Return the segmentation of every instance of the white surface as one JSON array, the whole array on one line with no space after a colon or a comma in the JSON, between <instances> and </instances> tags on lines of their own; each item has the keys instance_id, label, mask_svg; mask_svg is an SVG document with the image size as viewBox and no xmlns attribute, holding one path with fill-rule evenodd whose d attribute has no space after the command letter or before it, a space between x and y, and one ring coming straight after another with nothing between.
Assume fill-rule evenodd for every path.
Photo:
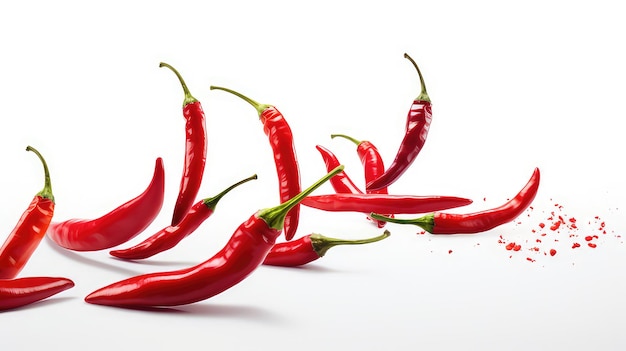
<instances>
[{"instance_id":1,"label":"white surface","mask_svg":"<svg viewBox=\"0 0 626 351\"><path fill-rule=\"evenodd\" d=\"M42 183L41 167L35 156L23 150L28 144L40 149L50 166L57 203L55 220L97 217L138 194L149 182L156 156L165 158L167 195L162 213L148 230L129 244L138 242L169 223L180 179L184 136L181 88L172 72L158 67L160 60L174 65L183 75L193 95L204 103L209 133L209 156L201 196L211 196L238 179L257 173L260 179L242 186L223 199L214 216L176 248L139 264L113 260L107 252L75 253L61 250L45 239L20 276L46 275L71 277L77 286L41 303L0 314L2 350L16 350L46 347L73 349L232 350L408 349L617 350L626 347L623 329L626 249L619 235L626 235L622 123L625 116L623 34L626 30L619 6L613 2L526 2L516 5L493 2L363 2L353 5L322 1L306 5L276 2L107 2L101 5L64 1L11 2L0 10L1 83L0 94L1 232L8 234ZM433 104L434 117L426 147L404 177L389 189L393 193L458 195L472 198L476 202L458 212L474 211L498 205L522 188L536 165L542 170L542 183L531 213L512 223L478 235L439 237L417 234L417 227L387 225L393 236L375 245L331 249L326 257L301 270L262 267L240 285L209 300L160 313L101 307L83 303L83 297L97 288L132 275L187 267L211 257L223 244L237 225L258 209L277 205L275 172L270 149L253 108L225 92L208 90L211 84L229 87L282 110L294 132L304 187L326 172L314 145L321 144L334 151L357 183L364 183L353 145L344 140L330 140L330 133L343 133L374 142L389 164L397 148L411 101L419 93L417 75L402 53L407 52L420 64ZM327 213L303 208L299 234L316 233L353 239L381 233L359 214ZM539 245L534 230L554 212L577 220L578 231L550 232ZM587 247L583 236L598 233L596 216L606 223L607 234L599 234L596 250ZM523 244L520 252L507 251L499 238ZM556 256L543 255L551 247L559 250ZM316 194L333 191L328 184ZM575 240L583 247L570 249Z\"/></svg>"}]
</instances>

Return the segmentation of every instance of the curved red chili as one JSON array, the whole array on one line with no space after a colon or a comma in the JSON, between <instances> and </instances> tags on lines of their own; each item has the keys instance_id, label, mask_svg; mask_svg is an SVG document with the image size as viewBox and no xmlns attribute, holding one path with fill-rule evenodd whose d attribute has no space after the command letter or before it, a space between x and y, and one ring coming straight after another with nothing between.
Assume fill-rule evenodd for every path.
<instances>
[{"instance_id":1,"label":"curved red chili","mask_svg":"<svg viewBox=\"0 0 626 351\"><path fill-rule=\"evenodd\" d=\"M144 259L170 249L177 245L180 241L192 233L207 219L213 214L220 199L233 189L242 184L251 180L258 179L256 174L230 186L215 196L201 200L193 205L177 226L167 226L137 245L124 249L113 250L109 252L113 256L124 259Z\"/></svg>"},{"instance_id":2,"label":"curved red chili","mask_svg":"<svg viewBox=\"0 0 626 351\"><path fill-rule=\"evenodd\" d=\"M364 194L354 183L350 178L345 171L340 173L331 179L330 182L334 189L338 193L343 193ZM328 172L329 171L341 164L340 163L336 156L328 149L319 145L316 146L316 147L320 153L325 163ZM385 225L385 221L375 221L378 227L381 228ZM369 217L369 213L366 213L368 220L374 221L374 220Z\"/></svg>"},{"instance_id":3,"label":"curved red chili","mask_svg":"<svg viewBox=\"0 0 626 351\"><path fill-rule=\"evenodd\" d=\"M364 244L376 242L389 237L390 233L386 230L382 235L366 239L354 240L346 240L327 237L320 234L310 234L289 242L276 243L272 249L266 257L263 263L265 265L292 267L304 265L323 257L330 248L340 245L351 245Z\"/></svg>"},{"instance_id":4,"label":"curved red chili","mask_svg":"<svg viewBox=\"0 0 626 351\"><path fill-rule=\"evenodd\" d=\"M326 211L343 212L366 212L404 214L412 214L428 212L464 206L471 204L472 200L464 198L451 196L422 196L402 195L380 194L329 194L323 195L309 196L302 201L302 205Z\"/></svg>"},{"instance_id":5,"label":"curved red chili","mask_svg":"<svg viewBox=\"0 0 626 351\"><path fill-rule=\"evenodd\" d=\"M38 157L43 165L45 177L44 188L36 194L12 231L9 235L0 249L0 279L12 279L18 275L32 255L44 236L53 216L55 206L54 197L52 192L50 176L47 164L41 154L33 147L27 146L26 150L34 152Z\"/></svg>"},{"instance_id":6,"label":"curved red chili","mask_svg":"<svg viewBox=\"0 0 626 351\"><path fill-rule=\"evenodd\" d=\"M421 93L413 102L407 117L405 129L405 134L397 152L394 160L384 173L381 176L367 184L367 189L374 190L380 189L388 186L395 182L406 171L416 158L425 144L432 119L432 110L431 101L426 89L424 81L420 70L416 63L409 55L405 53L404 57L410 60L415 67L419 76L421 88Z\"/></svg>"},{"instance_id":7,"label":"curved red chili","mask_svg":"<svg viewBox=\"0 0 626 351\"><path fill-rule=\"evenodd\" d=\"M7 310L27 305L42 300L71 288L75 285L73 281L67 278L45 277L27 277L7 280L0 280L0 310Z\"/></svg>"},{"instance_id":8,"label":"curved red chili","mask_svg":"<svg viewBox=\"0 0 626 351\"><path fill-rule=\"evenodd\" d=\"M216 86L210 86L211 90L216 89L226 91L239 97L251 104L257 111L263 126L264 132L268 138L273 151L275 164L278 176L279 186L280 201L284 202L290 199L301 191L300 174L294 143L292 131L284 116L273 105L261 104L233 90ZM286 240L291 240L294 236L297 230L299 219L300 208L297 204L286 217L284 231Z\"/></svg>"},{"instance_id":9,"label":"curved red chili","mask_svg":"<svg viewBox=\"0 0 626 351\"><path fill-rule=\"evenodd\" d=\"M433 234L470 234L483 232L512 221L520 215L528 208L534 199L537 193L540 181L540 170L536 168L529 180L522 190L514 197L501 206L492 209L466 214L453 214L436 212L414 219L393 219L373 213L371 216L380 220L385 220L389 222L403 224L414 224Z\"/></svg>"},{"instance_id":10,"label":"curved red chili","mask_svg":"<svg viewBox=\"0 0 626 351\"><path fill-rule=\"evenodd\" d=\"M124 243L138 235L150 225L159 213L164 201L164 168L162 160L159 156L156 161L154 172L151 182L144 192L97 219L71 219L61 222L52 222L48 229L47 234L50 239L60 246L74 251L95 251L110 248Z\"/></svg>"},{"instance_id":11,"label":"curved red chili","mask_svg":"<svg viewBox=\"0 0 626 351\"><path fill-rule=\"evenodd\" d=\"M186 135L184 167L177 200L174 209L171 225L177 225L183 218L193 205L195 201L202 182L205 167L207 152L207 136L205 116L201 103L195 98L191 94L184 80L177 70L169 64L161 62L159 67L166 67L173 71L181 83L184 92L183 115L186 121L185 130Z\"/></svg>"},{"instance_id":12,"label":"curved red chili","mask_svg":"<svg viewBox=\"0 0 626 351\"><path fill-rule=\"evenodd\" d=\"M340 137L352 141L357 147L357 154L358 154L364 169L365 182L367 184L381 176L385 172L385 168L383 160L375 145L369 141L361 141L347 135L341 134L333 134L330 138ZM371 194L388 194L387 186L374 190L366 188L366 193ZM376 221L379 228L384 227L385 223L384 221ZM387 216L393 217L393 213Z\"/></svg>"},{"instance_id":13,"label":"curved red chili","mask_svg":"<svg viewBox=\"0 0 626 351\"><path fill-rule=\"evenodd\" d=\"M88 303L121 307L150 307L183 305L205 300L226 290L242 281L261 265L277 239L281 235L287 213L304 198L344 168L340 166L294 197L278 206L261 210L254 214L237 228L223 249L206 261L190 268L179 270L146 274L133 277L108 285L89 294L84 300Z\"/></svg>"}]
</instances>

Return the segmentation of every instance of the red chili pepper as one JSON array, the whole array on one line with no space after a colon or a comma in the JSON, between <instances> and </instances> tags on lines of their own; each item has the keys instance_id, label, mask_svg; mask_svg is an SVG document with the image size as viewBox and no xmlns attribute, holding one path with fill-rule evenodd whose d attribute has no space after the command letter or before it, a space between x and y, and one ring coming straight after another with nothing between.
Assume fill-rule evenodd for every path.
<instances>
[{"instance_id":1,"label":"red chili pepper","mask_svg":"<svg viewBox=\"0 0 626 351\"><path fill-rule=\"evenodd\" d=\"M201 103L195 98L191 94L187 86L182 77L176 69L169 64L161 62L159 67L167 67L175 73L181 84L184 92L183 115L186 120L185 130L186 134L185 154L183 172L178 197L174 209L171 225L177 225L183 218L195 202L203 177L205 167L207 152L207 136L205 116Z\"/></svg>"},{"instance_id":2,"label":"red chili pepper","mask_svg":"<svg viewBox=\"0 0 626 351\"><path fill-rule=\"evenodd\" d=\"M377 179L367 184L367 189L374 190L380 189L389 186L398 179L406 171L416 158L425 144L432 118L432 112L431 101L426 89L424 81L420 70L416 63L409 55L405 53L404 57L410 60L416 68L419 76L421 88L421 93L413 102L407 117L405 129L405 135L402 140L394 160L384 173Z\"/></svg>"},{"instance_id":3,"label":"red chili pepper","mask_svg":"<svg viewBox=\"0 0 626 351\"><path fill-rule=\"evenodd\" d=\"M40 192L36 194L28 207L19 220L15 227L9 235L0 249L0 279L12 279L18 275L32 255L44 236L53 216L55 206L54 197L52 192L50 176L47 164L41 154L33 147L27 146L26 150L34 152L42 162L45 176L44 187Z\"/></svg>"},{"instance_id":4,"label":"red chili pepper","mask_svg":"<svg viewBox=\"0 0 626 351\"><path fill-rule=\"evenodd\" d=\"M360 141L352 137L342 134L332 134L331 138L339 137L347 139L351 141L357 145L357 152L364 168L365 182L367 184L381 176L385 171L384 163L383 160L374 144L369 141ZM371 194L388 194L387 186L376 190L366 189L366 193ZM379 228L384 227L385 223L384 221L376 221ZM393 218L393 214L388 214L389 217Z\"/></svg>"},{"instance_id":5,"label":"red chili pepper","mask_svg":"<svg viewBox=\"0 0 626 351\"><path fill-rule=\"evenodd\" d=\"M306 206L326 211L345 212L368 212L402 214L414 214L435 211L463 206L471 204L472 200L464 198L449 196L423 196L380 194L329 194L325 195L310 196L303 200L302 204Z\"/></svg>"},{"instance_id":6,"label":"red chili pepper","mask_svg":"<svg viewBox=\"0 0 626 351\"><path fill-rule=\"evenodd\" d=\"M332 178L330 182L334 189L337 193L341 193L364 194L354 183L344 171ZM340 163L336 156L329 150L319 145L316 146L322 157L326 165L327 171L329 171L341 164ZM375 221L379 228L381 228L385 225L385 221ZM374 220L369 217L369 213L366 213L368 220Z\"/></svg>"},{"instance_id":7,"label":"red chili pepper","mask_svg":"<svg viewBox=\"0 0 626 351\"><path fill-rule=\"evenodd\" d=\"M273 150L275 164L279 182L279 187L280 201L284 202L290 199L301 191L300 174L291 128L282 114L273 105L261 104L233 90L216 86L211 86L210 89L214 89L223 90L239 97L251 104L257 111L264 128L264 132L269 139L270 144ZM289 241L294 237L297 229L299 220L300 206L296 205L286 217L284 231L286 240Z\"/></svg>"},{"instance_id":8,"label":"red chili pepper","mask_svg":"<svg viewBox=\"0 0 626 351\"><path fill-rule=\"evenodd\" d=\"M240 225L222 250L206 261L190 268L179 270L146 274L133 277L108 285L89 294L84 300L89 303L121 307L150 307L183 305L205 300L226 290L239 283L253 272L263 261L274 245L277 238L281 235L287 213L304 198L333 176L344 169L340 166L294 197L278 206L258 211Z\"/></svg>"},{"instance_id":9,"label":"red chili pepper","mask_svg":"<svg viewBox=\"0 0 626 351\"><path fill-rule=\"evenodd\" d=\"M536 167L528 182L520 192L513 198L501 206L488 210L466 214L452 214L436 212L414 219L392 219L374 213L370 215L374 218L394 223L407 224L414 224L433 234L469 234L483 232L512 221L525 211L530 205L534 199L538 190L540 179L540 171Z\"/></svg>"},{"instance_id":10,"label":"red chili pepper","mask_svg":"<svg viewBox=\"0 0 626 351\"><path fill-rule=\"evenodd\" d=\"M0 311L11 309L27 305L47 298L57 294L74 286L74 282L69 279L52 277L28 277L6 280L0 280Z\"/></svg>"},{"instance_id":11,"label":"red chili pepper","mask_svg":"<svg viewBox=\"0 0 626 351\"><path fill-rule=\"evenodd\" d=\"M213 214L220 199L237 186L254 179L258 179L256 174L230 186L215 196L201 200L193 206L176 226L167 226L140 243L130 248L109 251L111 255L123 259L144 259L170 249L177 245L180 241L192 233L207 219Z\"/></svg>"},{"instance_id":12,"label":"red chili pepper","mask_svg":"<svg viewBox=\"0 0 626 351\"><path fill-rule=\"evenodd\" d=\"M150 225L159 213L164 201L164 170L162 158L157 158L154 172L151 182L144 192L106 214L96 219L71 219L61 222L52 222L48 229L48 237L60 246L74 251L95 251L110 248L124 243L138 235Z\"/></svg>"},{"instance_id":13,"label":"red chili pepper","mask_svg":"<svg viewBox=\"0 0 626 351\"><path fill-rule=\"evenodd\" d=\"M385 231L382 235L372 238L357 240L346 240L327 237L320 234L311 234L304 236L299 239L288 242L276 243L267 256L262 264L277 266L294 267L304 265L323 257L330 248L340 245L352 245L372 243L386 238L390 236L389 231Z\"/></svg>"}]
</instances>

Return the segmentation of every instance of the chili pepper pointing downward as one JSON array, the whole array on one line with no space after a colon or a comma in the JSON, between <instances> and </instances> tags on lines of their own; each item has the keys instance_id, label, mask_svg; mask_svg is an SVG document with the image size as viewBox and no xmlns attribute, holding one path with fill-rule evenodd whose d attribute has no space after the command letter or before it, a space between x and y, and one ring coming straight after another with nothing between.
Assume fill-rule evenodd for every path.
<instances>
[{"instance_id":1,"label":"chili pepper pointing downward","mask_svg":"<svg viewBox=\"0 0 626 351\"><path fill-rule=\"evenodd\" d=\"M179 270L146 274L133 277L108 285L93 292L84 298L87 303L130 308L145 307L172 306L187 304L205 300L230 288L242 281L261 265L277 239L281 235L287 213L303 199L335 175L344 169L340 166L297 195L277 206L259 210L237 228L223 249L206 261L190 268Z\"/></svg>"},{"instance_id":2,"label":"chili pepper pointing downward","mask_svg":"<svg viewBox=\"0 0 626 351\"><path fill-rule=\"evenodd\" d=\"M416 63L406 52L403 56L412 62L418 73L421 87L421 92L413 102L407 117L405 129L405 135L400 145L394 160L384 173L377 179L372 181L367 184L367 189L372 190L380 189L389 186L399 178L409 167L417 157L425 143L428 133L432 118L432 112L431 101L426 89L424 81L420 70Z\"/></svg>"},{"instance_id":3,"label":"chili pepper pointing downward","mask_svg":"<svg viewBox=\"0 0 626 351\"><path fill-rule=\"evenodd\" d=\"M205 168L207 149L205 113L200 102L192 96L184 80L177 70L169 64L161 62L159 67L166 67L175 73L181 84L184 92L183 113L186 120L185 130L186 134L185 155L183 172L177 201L175 205L171 224L176 225L180 222L196 200L197 195L202 181Z\"/></svg>"},{"instance_id":4,"label":"chili pepper pointing downward","mask_svg":"<svg viewBox=\"0 0 626 351\"><path fill-rule=\"evenodd\" d=\"M23 214L13 230L9 235L0 249L0 279L13 279L22 270L45 235L47 229L53 216L55 206L54 197L52 192L50 176L47 164L45 160L37 150L31 146L27 146L26 150L34 152L40 160L43 166L45 178L44 187L40 192L35 195L27 209Z\"/></svg>"},{"instance_id":5,"label":"chili pepper pointing downward","mask_svg":"<svg viewBox=\"0 0 626 351\"><path fill-rule=\"evenodd\" d=\"M386 230L382 235L372 238L356 240L346 240L327 237L320 234L311 234L304 236L297 240L275 244L265 259L263 263L265 265L292 267L300 266L311 262L323 257L330 248L341 245L356 245L376 242L384 239L390 236L390 232Z\"/></svg>"},{"instance_id":6,"label":"chili pepper pointing downward","mask_svg":"<svg viewBox=\"0 0 626 351\"><path fill-rule=\"evenodd\" d=\"M281 202L286 202L301 191L299 166L298 163L291 129L284 116L280 113L276 107L266 104L261 104L233 90L212 85L209 89L214 90L214 89L226 91L239 97L249 103L257 110L260 119L263 125L264 132L269 139L270 144L273 150L275 165L278 177L280 198ZM285 219L285 237L289 242L294 236L298 226L300 209L299 205L295 205Z\"/></svg>"},{"instance_id":7,"label":"chili pepper pointing downward","mask_svg":"<svg viewBox=\"0 0 626 351\"><path fill-rule=\"evenodd\" d=\"M180 241L192 233L207 219L213 214L220 199L233 189L242 184L251 180L258 179L256 174L230 186L221 192L216 196L204 199L198 202L190 209L177 226L168 226L162 229L142 242L130 248L110 251L110 255L124 259L142 259L147 258L172 248L177 245Z\"/></svg>"}]
</instances>

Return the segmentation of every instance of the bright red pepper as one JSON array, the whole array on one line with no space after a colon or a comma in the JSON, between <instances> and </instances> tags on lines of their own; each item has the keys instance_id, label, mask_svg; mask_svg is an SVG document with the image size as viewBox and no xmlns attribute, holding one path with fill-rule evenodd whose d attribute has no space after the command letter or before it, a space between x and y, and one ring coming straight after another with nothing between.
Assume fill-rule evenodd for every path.
<instances>
[{"instance_id":1,"label":"bright red pepper","mask_svg":"<svg viewBox=\"0 0 626 351\"><path fill-rule=\"evenodd\" d=\"M47 164L43 157L37 150L29 145L25 150L34 152L42 162L45 176L44 187L40 192L36 194L28 207L0 249L0 279L12 279L18 275L32 255L44 236L53 216L55 206L54 197L52 192L50 176Z\"/></svg>"},{"instance_id":2,"label":"bright red pepper","mask_svg":"<svg viewBox=\"0 0 626 351\"><path fill-rule=\"evenodd\" d=\"M340 173L331 179L330 182L334 189L338 193L359 194L363 194L363 191L361 191L344 171ZM327 171L329 171L341 164L340 163L336 156L328 149L317 144L316 148L320 153L326 165ZM384 227L385 221L378 221L374 220L369 217L369 213L366 213L368 219L376 222L376 225L380 228Z\"/></svg>"},{"instance_id":3,"label":"bright red pepper","mask_svg":"<svg viewBox=\"0 0 626 351\"><path fill-rule=\"evenodd\" d=\"M289 242L276 243L272 249L266 257L263 264L276 266L293 267L304 265L323 257L330 248L340 245L353 245L377 242L390 236L389 231L385 231L382 235L372 238L356 240L346 240L327 237L320 234L310 234Z\"/></svg>"},{"instance_id":4,"label":"bright red pepper","mask_svg":"<svg viewBox=\"0 0 626 351\"><path fill-rule=\"evenodd\" d=\"M382 175L375 180L368 182L367 189L371 190L375 190L387 187L396 181L406 171L416 158L425 144L432 119L432 107L430 98L426 90L425 84L420 70L416 63L409 55L405 53L404 57L410 60L415 67L419 76L421 88L421 93L413 102L407 117L405 129L405 134L393 162Z\"/></svg>"},{"instance_id":5,"label":"bright red pepper","mask_svg":"<svg viewBox=\"0 0 626 351\"><path fill-rule=\"evenodd\" d=\"M226 290L239 283L253 272L261 264L274 245L277 238L281 235L287 213L304 198L337 173L343 170L342 165L294 197L278 206L261 210L254 214L237 228L223 249L206 261L190 268L179 270L146 274L133 277L108 285L93 292L84 299L88 303L120 307L128 307L132 308L143 307L176 306L205 300Z\"/></svg>"},{"instance_id":6,"label":"bright red pepper","mask_svg":"<svg viewBox=\"0 0 626 351\"><path fill-rule=\"evenodd\" d=\"M385 172L385 168L383 160L375 145L369 141L361 141L349 136L342 134L332 134L331 138L339 137L347 139L353 142L357 147L357 154L358 154L364 169L365 180L366 184L378 178ZM388 194L387 186L376 190L366 189L366 193L371 194ZM385 223L384 221L376 221L379 228L384 227ZM388 216L393 218L393 214L388 214Z\"/></svg>"},{"instance_id":7,"label":"bright red pepper","mask_svg":"<svg viewBox=\"0 0 626 351\"><path fill-rule=\"evenodd\" d=\"M11 309L27 305L42 300L71 288L74 286L74 282L67 278L45 277L27 277L7 280L0 280L0 311Z\"/></svg>"},{"instance_id":8,"label":"bright red pepper","mask_svg":"<svg viewBox=\"0 0 626 351\"><path fill-rule=\"evenodd\" d=\"M167 67L175 73L181 84L184 92L183 115L186 121L185 130L186 134L185 153L183 172L178 197L174 209L171 225L177 225L183 218L196 201L196 197L200 188L204 173L207 153L207 136L205 115L201 103L195 98L191 94L184 80L177 70L169 64L161 62L159 67Z\"/></svg>"},{"instance_id":9,"label":"bright red pepper","mask_svg":"<svg viewBox=\"0 0 626 351\"><path fill-rule=\"evenodd\" d=\"M138 235L150 225L159 213L164 201L164 168L162 159L157 157L153 176L151 182L144 192L97 219L71 219L61 222L51 222L47 232L49 238L61 247L77 251L95 251L110 248L124 243Z\"/></svg>"},{"instance_id":10,"label":"bright red pepper","mask_svg":"<svg viewBox=\"0 0 626 351\"><path fill-rule=\"evenodd\" d=\"M512 221L520 215L530 206L536 195L539 187L540 179L540 170L537 167L529 180L522 190L514 197L501 206L492 209L466 214L453 214L436 212L414 219L393 219L373 213L372 217L394 223L416 225L433 234L470 234L483 232Z\"/></svg>"},{"instance_id":11,"label":"bright red pepper","mask_svg":"<svg viewBox=\"0 0 626 351\"><path fill-rule=\"evenodd\" d=\"M279 112L277 108L271 105L261 104L233 90L216 86L211 86L210 89L224 90L241 98L252 105L257 111L263 126L264 132L268 138L273 151L275 164L278 176L279 186L280 201L284 202L290 199L301 191L300 174L292 132L290 127L283 115ZM299 220L300 206L296 205L286 217L284 231L286 240L291 240L294 236L297 230Z\"/></svg>"},{"instance_id":12,"label":"bright red pepper","mask_svg":"<svg viewBox=\"0 0 626 351\"><path fill-rule=\"evenodd\" d=\"M213 197L204 199L196 203L176 226L167 226L137 245L124 249L113 250L109 252L113 256L124 259L144 259L170 249L177 245L180 241L192 233L207 219L213 214L220 199L237 186L254 179L258 179L256 174L251 177L247 178L232 185Z\"/></svg>"},{"instance_id":13,"label":"bright red pepper","mask_svg":"<svg viewBox=\"0 0 626 351\"><path fill-rule=\"evenodd\" d=\"M423 196L380 194L329 194L325 195L310 196L303 200L302 204L306 206L326 211L347 212L368 212L402 214L412 214L421 213L464 206L471 204L472 200L464 198L451 196Z\"/></svg>"}]
</instances>

